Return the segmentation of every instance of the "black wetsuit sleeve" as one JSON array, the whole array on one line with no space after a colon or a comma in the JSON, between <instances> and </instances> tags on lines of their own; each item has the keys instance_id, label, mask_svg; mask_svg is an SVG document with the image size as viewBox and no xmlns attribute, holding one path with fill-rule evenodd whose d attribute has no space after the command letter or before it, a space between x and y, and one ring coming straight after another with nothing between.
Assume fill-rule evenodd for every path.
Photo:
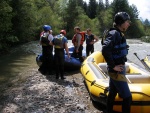
<instances>
[{"instance_id":1,"label":"black wetsuit sleeve","mask_svg":"<svg viewBox=\"0 0 150 113\"><path fill-rule=\"evenodd\" d=\"M110 34L109 33L104 41L102 48L102 53L107 63L107 65L113 69L115 67L115 63L112 56L113 49L114 47L115 35Z\"/></svg>"}]
</instances>

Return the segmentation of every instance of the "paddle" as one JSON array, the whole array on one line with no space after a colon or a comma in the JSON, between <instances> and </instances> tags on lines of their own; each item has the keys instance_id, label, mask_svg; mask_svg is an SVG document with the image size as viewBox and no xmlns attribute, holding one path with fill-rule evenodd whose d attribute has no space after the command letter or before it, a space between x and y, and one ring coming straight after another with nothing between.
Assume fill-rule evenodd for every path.
<instances>
[{"instance_id":1,"label":"paddle","mask_svg":"<svg viewBox=\"0 0 150 113\"><path fill-rule=\"evenodd\" d=\"M150 67L144 62L144 59L140 59L138 55L136 54L138 53L133 53L141 62L145 67L148 71L150 71Z\"/></svg>"}]
</instances>

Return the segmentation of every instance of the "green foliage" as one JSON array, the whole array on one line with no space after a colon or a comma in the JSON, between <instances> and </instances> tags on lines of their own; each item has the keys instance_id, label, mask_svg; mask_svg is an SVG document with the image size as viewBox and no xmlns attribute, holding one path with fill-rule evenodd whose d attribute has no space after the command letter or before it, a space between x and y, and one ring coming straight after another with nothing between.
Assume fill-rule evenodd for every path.
<instances>
[{"instance_id":1,"label":"green foliage","mask_svg":"<svg viewBox=\"0 0 150 113\"><path fill-rule=\"evenodd\" d=\"M150 36L142 36L141 39L142 41L150 43Z\"/></svg>"},{"instance_id":2,"label":"green foliage","mask_svg":"<svg viewBox=\"0 0 150 113\"><path fill-rule=\"evenodd\" d=\"M7 49L14 43L18 41L17 38L18 37L13 36L12 27L12 23L11 21L13 17L14 13L11 11L13 10L11 6L10 6L8 1L6 0L1 0L0 3L0 9L1 7L0 14L0 18L1 16L0 21L0 53L3 51L9 50Z\"/></svg>"},{"instance_id":3,"label":"green foliage","mask_svg":"<svg viewBox=\"0 0 150 113\"><path fill-rule=\"evenodd\" d=\"M128 30L126 34L127 38L139 38L143 36L150 36L150 23L148 19L147 19L142 23L138 18L139 12L134 4L130 6L128 2L128 0L113 0L112 4L111 2L110 4L109 0L102 1L104 0L99 0L99 3L95 0L89 0L89 3L87 3L82 0L1 0L0 3L0 9L1 7L0 14L1 18L0 19L0 51L3 50L1 49L6 50L13 45L17 43L23 43L37 39L39 39L39 35L40 33L43 29L43 25L47 24L51 26L52 26L53 34L54 35L58 34L61 29L65 29L67 32L67 39L71 39L74 34L74 29L75 25L80 27L82 31L84 31L88 28L91 28L93 33L101 37L102 34L105 29L110 29L108 28L112 27L114 15L118 12L120 11L124 11L128 13L130 15L132 24L131 25ZM145 38L146 42L150 38Z\"/></svg>"},{"instance_id":4,"label":"green foliage","mask_svg":"<svg viewBox=\"0 0 150 113\"><path fill-rule=\"evenodd\" d=\"M97 14L96 15L98 5L96 1L97 0L89 0L88 13L89 18L94 19L95 18Z\"/></svg>"},{"instance_id":5,"label":"green foliage","mask_svg":"<svg viewBox=\"0 0 150 113\"><path fill-rule=\"evenodd\" d=\"M140 37L144 36L144 28L142 22L139 20L134 20L136 21L132 22L130 27L129 28L127 33L129 34L127 34L128 38L142 38Z\"/></svg>"}]
</instances>

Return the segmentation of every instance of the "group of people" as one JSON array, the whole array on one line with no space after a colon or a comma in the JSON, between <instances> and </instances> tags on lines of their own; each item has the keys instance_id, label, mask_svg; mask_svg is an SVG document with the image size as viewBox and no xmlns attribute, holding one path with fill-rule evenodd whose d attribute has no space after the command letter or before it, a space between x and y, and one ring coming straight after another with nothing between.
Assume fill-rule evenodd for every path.
<instances>
[{"instance_id":1,"label":"group of people","mask_svg":"<svg viewBox=\"0 0 150 113\"><path fill-rule=\"evenodd\" d=\"M54 37L53 38L51 26L47 25L44 25L43 27L43 31L40 35L40 43L42 46L42 64L38 70L43 74L48 74L48 75L52 74L52 72L54 69L54 63L55 65L56 80L57 78L58 80L60 75L61 79L65 79L64 74L64 48L68 56L68 58L70 58L69 51L68 52L68 47L67 43L68 43L66 36L65 38L66 32L65 30L61 30L59 35L57 35ZM53 53L53 46L54 48L54 56Z\"/></svg>"},{"instance_id":2,"label":"group of people","mask_svg":"<svg viewBox=\"0 0 150 113\"><path fill-rule=\"evenodd\" d=\"M84 59L82 56L82 53L84 41L86 41L86 57L90 55L89 54L94 52L94 43L95 43L99 40L97 36L93 34L92 33L90 28L89 27L86 31L82 31L81 33L80 27L76 26L74 29L75 34L72 39L72 42L75 48L73 52L72 56L76 58L79 58L82 63Z\"/></svg>"},{"instance_id":3,"label":"group of people","mask_svg":"<svg viewBox=\"0 0 150 113\"><path fill-rule=\"evenodd\" d=\"M64 48L68 56L68 60L70 57L70 55L68 49L68 44L67 46L68 41L66 37L66 32L65 30L61 30L59 35L57 35L53 37L52 33L52 29L50 25L44 25L43 28L43 30L40 35L40 43L42 46L42 65L40 66L39 71L43 74L49 74L49 75L53 73L52 71L54 70L54 65L52 64L55 64L55 69L56 79L60 79L59 78L60 75L61 79L65 79L64 74ZM78 26L74 28L75 34L73 37L73 41L72 42L75 48L72 54L72 57L79 58L82 63L84 59L82 56L83 44L86 39L86 55L88 56L90 52L94 52L94 46L93 44L98 41L98 38L94 35L92 34L90 29L87 29L87 33L86 34L85 32L83 37L80 31L80 29ZM54 49L54 56L53 53L53 47Z\"/></svg>"},{"instance_id":4,"label":"group of people","mask_svg":"<svg viewBox=\"0 0 150 113\"><path fill-rule=\"evenodd\" d=\"M107 100L107 113L113 113L113 106L115 98L117 94L117 92L122 99L123 97L122 108L122 113L130 113L130 108L132 100L132 96L129 88L126 79L119 79L120 77L117 76L121 76L123 77L121 78L125 78L125 63L127 60L126 55L127 57L128 51L128 47L126 41L126 39L124 33L130 25L130 16L125 12L119 12L114 16L114 21L113 28L110 29L102 43L102 53L107 63L108 73L109 79L109 92ZM60 69L60 73L61 79L65 79L63 74L64 62L64 47L65 49L69 59L70 56L68 50L67 41L68 43L66 36L65 38L66 32L65 30L61 30L59 35L58 35L53 38L51 34L51 27L47 25L44 26L44 31L41 35L40 41L42 45L43 51L42 49L43 59L43 64L40 68L46 69L45 65L50 72L51 65L52 59L52 51L53 45L55 50L54 59L56 66L56 79L60 78L59 77L59 71ZM82 62L82 53L84 40L79 27L77 26L74 28L75 34L73 37L72 42L75 48L72 55L74 57L79 57ZM98 38L94 35L91 33L91 29L87 29L85 36L86 38L86 53L87 57L90 53L94 52L94 46L93 44L97 42ZM48 41L47 41L43 38L42 37L48 37Z\"/></svg>"}]
</instances>

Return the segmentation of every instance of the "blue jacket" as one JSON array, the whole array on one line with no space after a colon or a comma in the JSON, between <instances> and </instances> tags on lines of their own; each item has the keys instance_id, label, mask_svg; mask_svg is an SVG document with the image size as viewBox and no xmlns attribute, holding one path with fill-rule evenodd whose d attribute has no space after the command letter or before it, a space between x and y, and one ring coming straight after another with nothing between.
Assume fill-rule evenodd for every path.
<instances>
[{"instance_id":1,"label":"blue jacket","mask_svg":"<svg viewBox=\"0 0 150 113\"><path fill-rule=\"evenodd\" d=\"M118 65L123 64L124 65L127 60L126 56L128 53L128 46L126 42L126 40L123 33L118 29L112 28L111 28L106 36L106 38L103 43L102 49L102 53L108 65L108 68L110 68L110 71L115 71L112 69L116 66L114 65Z\"/></svg>"}]
</instances>

